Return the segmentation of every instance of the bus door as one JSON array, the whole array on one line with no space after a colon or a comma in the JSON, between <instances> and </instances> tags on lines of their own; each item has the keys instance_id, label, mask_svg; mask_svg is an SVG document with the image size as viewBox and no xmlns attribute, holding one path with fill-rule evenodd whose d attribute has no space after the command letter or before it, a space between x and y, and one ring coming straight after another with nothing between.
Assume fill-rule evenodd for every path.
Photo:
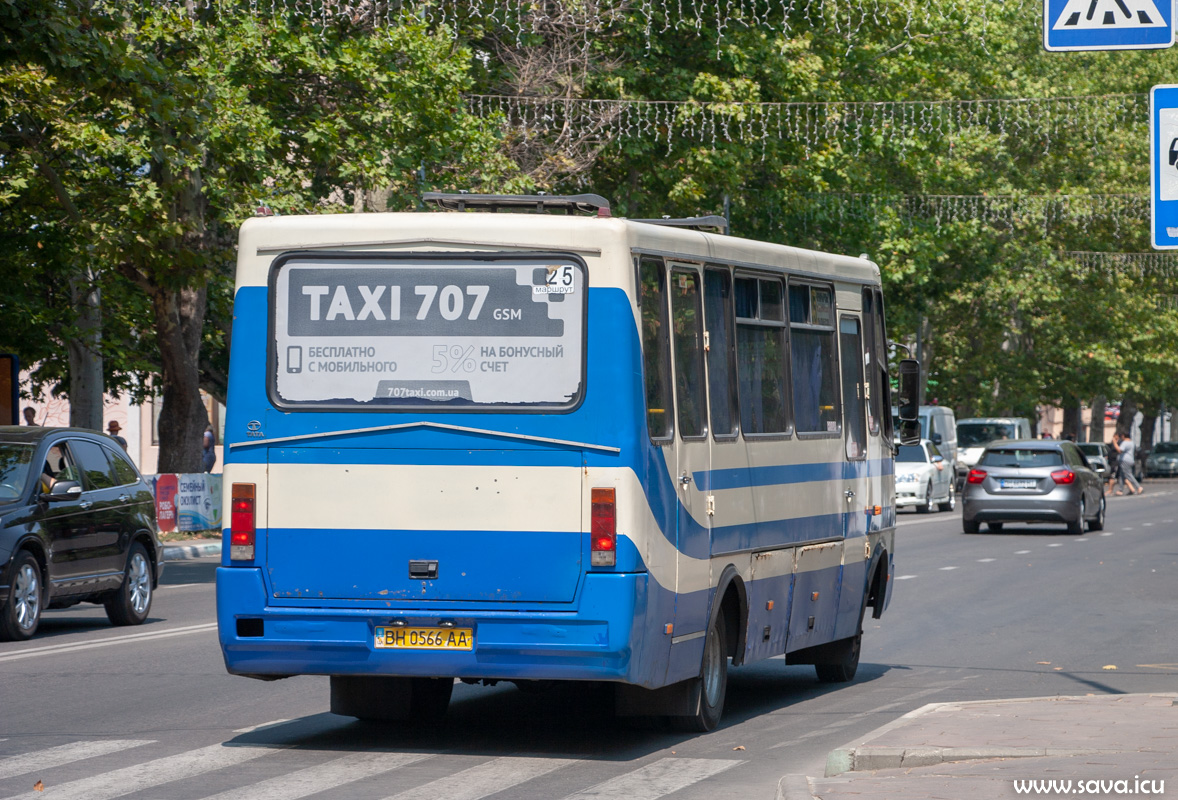
<instances>
[{"instance_id":1,"label":"bus door","mask_svg":"<svg viewBox=\"0 0 1178 800\"><path fill-rule=\"evenodd\" d=\"M864 353L860 321L856 316L842 315L839 321L839 336L845 458L844 477L846 508L844 516L844 541L842 587L835 639L854 635L864 596L869 555L866 535L875 510L871 488L873 481L869 476L871 462L867 457L867 403L864 375Z\"/></svg>"},{"instance_id":2,"label":"bus door","mask_svg":"<svg viewBox=\"0 0 1178 800\"><path fill-rule=\"evenodd\" d=\"M675 637L703 632L706 627L710 581L708 562L711 549L711 518L708 513L707 487L702 485L711 467L704 362L704 325L702 303L703 287L699 268L687 265L671 265L669 286L671 322L670 327L674 366L675 403L674 480L678 499L676 542L677 551ZM702 635L696 643L702 648Z\"/></svg>"}]
</instances>

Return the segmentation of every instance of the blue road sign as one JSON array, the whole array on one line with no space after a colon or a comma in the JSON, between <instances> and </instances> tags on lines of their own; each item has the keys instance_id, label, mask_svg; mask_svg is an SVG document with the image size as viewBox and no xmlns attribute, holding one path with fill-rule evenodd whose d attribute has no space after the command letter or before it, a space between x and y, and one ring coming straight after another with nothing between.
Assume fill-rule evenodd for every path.
<instances>
[{"instance_id":1,"label":"blue road sign","mask_svg":"<svg viewBox=\"0 0 1178 800\"><path fill-rule=\"evenodd\" d=\"M1168 48L1174 44L1174 0L1044 0L1044 47L1050 51L1145 49Z\"/></svg>"},{"instance_id":2,"label":"blue road sign","mask_svg":"<svg viewBox=\"0 0 1178 800\"><path fill-rule=\"evenodd\" d=\"M1178 249L1178 85L1159 85L1152 88L1150 94L1150 143L1151 209L1151 244L1156 249Z\"/></svg>"}]
</instances>

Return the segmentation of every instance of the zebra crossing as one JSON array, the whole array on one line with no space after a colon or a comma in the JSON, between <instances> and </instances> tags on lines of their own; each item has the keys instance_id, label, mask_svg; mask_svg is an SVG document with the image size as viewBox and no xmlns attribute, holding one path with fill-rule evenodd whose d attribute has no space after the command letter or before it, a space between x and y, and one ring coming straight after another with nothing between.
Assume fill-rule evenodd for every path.
<instances>
[{"instance_id":1,"label":"zebra crossing","mask_svg":"<svg viewBox=\"0 0 1178 800\"><path fill-rule=\"evenodd\" d=\"M0 798L28 800L110 800L133 795L144 798L182 797L188 800L295 800L317 796L383 800L475 800L501 794L503 798L564 798L568 800L658 800L742 764L744 760L655 756L635 762L583 759L533 754L470 756L444 752L369 750L354 751L326 750L289 744L258 745L223 742L178 753L159 755L166 747L160 741L139 739L98 739L78 741L7 756L12 740L0 746Z\"/></svg>"}]
</instances>

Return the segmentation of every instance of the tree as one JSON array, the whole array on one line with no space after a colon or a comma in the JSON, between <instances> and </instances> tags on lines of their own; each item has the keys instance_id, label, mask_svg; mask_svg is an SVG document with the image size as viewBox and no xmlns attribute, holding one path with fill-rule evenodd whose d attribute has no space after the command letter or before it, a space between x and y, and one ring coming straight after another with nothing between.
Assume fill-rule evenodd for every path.
<instances>
[{"instance_id":1,"label":"tree","mask_svg":"<svg viewBox=\"0 0 1178 800\"><path fill-rule=\"evenodd\" d=\"M116 9L79 0L42 2L0 8L8 44L0 53L8 75L22 75L24 83L6 79L6 91L19 98L20 118L5 109L3 195L15 206L48 195L54 197L75 253L87 253L87 264L102 265L101 278L129 298L140 297L151 316L122 355L155 363L164 401L160 419L160 471L199 471L201 434L207 422L200 398L202 345L224 337L224 330L204 330L211 294L224 320L224 284L230 272L236 226L261 204L280 213L364 209L367 194L379 190L390 208L412 208L422 187L450 184L456 177L494 190L514 176L486 122L467 115L460 93L466 86L469 57L445 32L431 33L416 24L378 30L342 17L326 28L300 16L257 16L228 4L199 11L145 2L123 3ZM223 358L204 359L206 383L224 381Z\"/></svg>"}]
</instances>

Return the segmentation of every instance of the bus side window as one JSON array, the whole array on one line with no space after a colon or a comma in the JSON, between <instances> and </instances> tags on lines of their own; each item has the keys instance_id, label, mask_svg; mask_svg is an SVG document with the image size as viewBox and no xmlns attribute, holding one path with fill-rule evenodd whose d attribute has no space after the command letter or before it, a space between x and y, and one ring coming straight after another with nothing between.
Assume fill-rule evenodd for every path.
<instances>
[{"instance_id":1,"label":"bus side window","mask_svg":"<svg viewBox=\"0 0 1178 800\"><path fill-rule=\"evenodd\" d=\"M735 294L739 396L742 429L745 435L766 434L784 434L790 432L786 378L788 371L788 356L784 310L783 285L780 279L737 276L735 282Z\"/></svg>"},{"instance_id":2,"label":"bus side window","mask_svg":"<svg viewBox=\"0 0 1178 800\"><path fill-rule=\"evenodd\" d=\"M885 440L890 443L893 438L893 420L891 408L891 387L888 369L888 347L883 300L881 290L873 289L875 315L874 322L874 366L871 372L873 383L873 394L879 399L880 413L880 422Z\"/></svg>"},{"instance_id":3,"label":"bus side window","mask_svg":"<svg viewBox=\"0 0 1178 800\"><path fill-rule=\"evenodd\" d=\"M831 288L792 283L789 289L795 424L799 433L820 433L835 434L840 431L840 411L839 407L833 293Z\"/></svg>"},{"instance_id":4,"label":"bus side window","mask_svg":"<svg viewBox=\"0 0 1178 800\"><path fill-rule=\"evenodd\" d=\"M669 440L673 434L671 418L669 411L671 407L670 386L670 350L665 271L661 259L643 258L640 264L640 283L639 287L645 394L649 435L652 440Z\"/></svg>"},{"instance_id":5,"label":"bus side window","mask_svg":"<svg viewBox=\"0 0 1178 800\"><path fill-rule=\"evenodd\" d=\"M863 361L866 370L867 410L868 431L872 435L880 434L881 408L881 395L888 391L890 387L880 385L877 367L877 327L876 323L877 311L874 291L868 288L863 290L862 299L864 331L863 344Z\"/></svg>"},{"instance_id":6,"label":"bus side window","mask_svg":"<svg viewBox=\"0 0 1178 800\"><path fill-rule=\"evenodd\" d=\"M840 322L840 341L842 357L842 371L844 424L846 432L846 456L852 460L866 457L865 403L862 358L862 345L859 321L852 317L841 317Z\"/></svg>"},{"instance_id":7,"label":"bus side window","mask_svg":"<svg viewBox=\"0 0 1178 800\"><path fill-rule=\"evenodd\" d=\"M698 272L677 269L672 271L671 302L676 384L676 399L677 419L680 435L684 438L706 437L706 396L704 382L702 320Z\"/></svg>"},{"instance_id":8,"label":"bus side window","mask_svg":"<svg viewBox=\"0 0 1178 800\"><path fill-rule=\"evenodd\" d=\"M710 267L705 270L704 289L705 323L709 339L706 357L710 400L710 420L714 438L733 437L736 433L736 417L737 401L734 356L733 308L732 304L731 275L727 269L722 267Z\"/></svg>"}]
</instances>

